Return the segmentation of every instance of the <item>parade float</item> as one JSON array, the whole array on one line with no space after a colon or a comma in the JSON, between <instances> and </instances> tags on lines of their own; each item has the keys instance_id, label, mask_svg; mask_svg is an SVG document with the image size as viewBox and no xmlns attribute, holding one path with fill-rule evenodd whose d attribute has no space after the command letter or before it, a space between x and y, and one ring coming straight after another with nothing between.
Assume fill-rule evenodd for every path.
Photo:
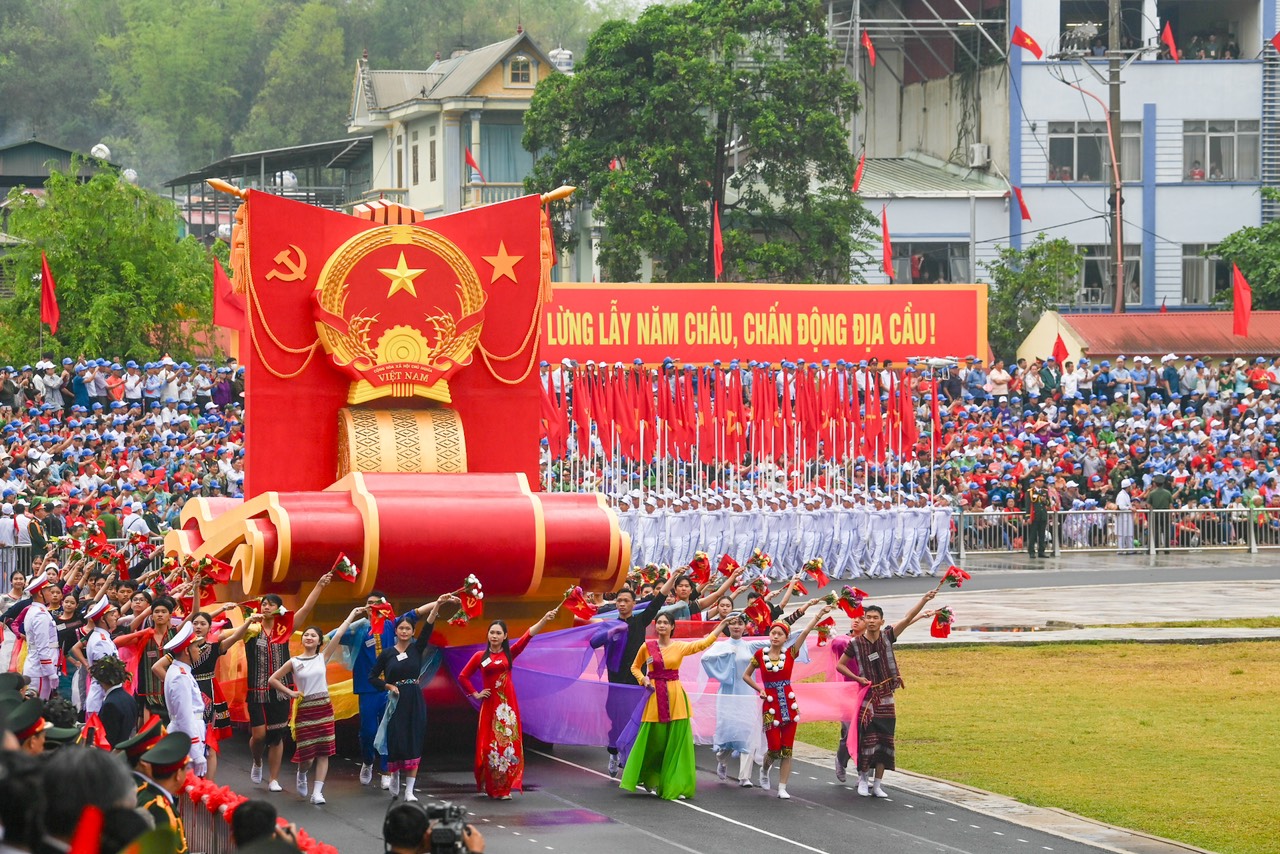
<instances>
[{"instance_id":1,"label":"parade float","mask_svg":"<svg viewBox=\"0 0 1280 854\"><path fill-rule=\"evenodd\" d=\"M344 555L360 569L353 584L330 584L320 604L348 607L377 588L399 606L411 606L459 588L470 574L483 579L485 622L437 627L443 644L480 641L489 618L505 618L516 635L564 597L567 586L603 592L618 587L629 569L630 543L600 495L539 492L539 329L550 290L552 247L544 206L572 191L533 195L428 220L413 209L380 201L360 206L351 214L322 209L272 194L210 182L242 199L232 240L230 290L215 285L215 314L235 317L245 369L245 496L241 499L196 498L186 503L180 528L168 533L164 549L180 558L213 558L231 565L231 582L218 593L229 600L278 593L288 599L303 595ZM435 705L461 706L462 698L442 675L427 690Z\"/></svg>"}]
</instances>

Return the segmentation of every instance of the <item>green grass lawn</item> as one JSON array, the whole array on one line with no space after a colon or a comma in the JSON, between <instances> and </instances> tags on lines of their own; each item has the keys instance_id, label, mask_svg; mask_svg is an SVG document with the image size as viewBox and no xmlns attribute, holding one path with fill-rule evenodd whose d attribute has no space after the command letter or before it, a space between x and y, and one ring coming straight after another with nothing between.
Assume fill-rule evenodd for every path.
<instances>
[{"instance_id":1,"label":"green grass lawn","mask_svg":"<svg viewBox=\"0 0 1280 854\"><path fill-rule=\"evenodd\" d=\"M1275 852L1280 841L1280 642L1207 644L1059 644L1022 647L916 648L897 652L906 687L898 693L897 759L902 768L1008 795L1030 804L1062 808L1085 816L1223 852ZM834 749L839 725L815 722L800 725L799 740Z\"/></svg>"},{"instance_id":2,"label":"green grass lawn","mask_svg":"<svg viewBox=\"0 0 1280 854\"><path fill-rule=\"evenodd\" d=\"M1263 617L1259 618L1244 618L1166 622L1125 623L1121 624L1107 624L1098 627L1145 628L1265 628L1269 629L1280 628L1280 617Z\"/></svg>"}]
</instances>

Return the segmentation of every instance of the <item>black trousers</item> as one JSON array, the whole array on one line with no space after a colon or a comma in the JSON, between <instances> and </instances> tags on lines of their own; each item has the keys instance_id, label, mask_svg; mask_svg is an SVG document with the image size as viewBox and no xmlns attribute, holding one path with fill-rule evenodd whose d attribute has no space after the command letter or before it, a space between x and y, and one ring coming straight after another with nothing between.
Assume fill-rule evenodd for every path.
<instances>
[{"instance_id":1,"label":"black trousers","mask_svg":"<svg viewBox=\"0 0 1280 854\"><path fill-rule=\"evenodd\" d=\"M1047 514L1036 514L1028 526L1027 541L1027 548L1029 556L1035 557L1037 553L1041 557L1045 557L1046 543Z\"/></svg>"}]
</instances>

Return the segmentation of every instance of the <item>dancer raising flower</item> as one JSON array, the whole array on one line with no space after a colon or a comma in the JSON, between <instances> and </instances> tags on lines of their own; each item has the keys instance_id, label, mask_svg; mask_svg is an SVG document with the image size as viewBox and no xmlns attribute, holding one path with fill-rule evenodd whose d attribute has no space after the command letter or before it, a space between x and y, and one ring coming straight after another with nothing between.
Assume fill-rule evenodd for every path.
<instances>
[{"instance_id":1,"label":"dancer raising flower","mask_svg":"<svg viewBox=\"0 0 1280 854\"><path fill-rule=\"evenodd\" d=\"M271 675L269 682L272 687L295 702L295 751L292 761L298 765L296 787L302 797L308 797L308 773L314 761L315 778L309 801L317 805L326 803L322 793L330 757L335 754L334 712L327 683L327 663L341 645L341 638L353 620L363 616L365 608L354 608L330 639L322 645L323 635L319 627L309 626L302 634L303 655L293 657ZM283 680L292 672L297 688L287 687Z\"/></svg>"},{"instance_id":2,"label":"dancer raising flower","mask_svg":"<svg viewBox=\"0 0 1280 854\"><path fill-rule=\"evenodd\" d=\"M832 610L832 606L826 604L809 622L791 644L783 649L791 630L790 624L782 621L775 622L769 629L769 648L756 651L743 676L743 681L756 691L764 702L764 727L768 746L765 760L760 773L760 784L766 791L770 789L770 771L774 762L780 762L779 799L791 799L786 788L790 773L799 709L791 681L792 670L799 651L803 646L805 639L814 626ZM757 667L764 672L764 687L758 687L752 676Z\"/></svg>"},{"instance_id":3,"label":"dancer raising flower","mask_svg":"<svg viewBox=\"0 0 1280 854\"><path fill-rule=\"evenodd\" d=\"M639 732L628 758L621 780L621 787L631 791L641 784L654 794L668 800L693 796L696 791L696 767L689 701L679 679L679 667L685 656L704 651L713 645L728 619L721 619L705 637L695 641L678 641L671 638L674 623L669 615L660 613L654 622L657 638L648 640L635 657L631 670L640 683L654 692L646 703Z\"/></svg>"},{"instance_id":4,"label":"dancer raising flower","mask_svg":"<svg viewBox=\"0 0 1280 854\"><path fill-rule=\"evenodd\" d=\"M511 676L511 668L515 658L525 649L531 637L537 634L557 616L558 608L549 611L513 644L509 644L507 624L501 620L495 620L489 626L487 647L475 653L458 675L459 682L466 687L473 687L472 678L478 669L483 677L483 689L471 692L472 698L481 701L474 771L478 789L492 798L505 800L510 799L512 790L522 790L524 762L519 708Z\"/></svg>"},{"instance_id":5,"label":"dancer raising flower","mask_svg":"<svg viewBox=\"0 0 1280 854\"><path fill-rule=\"evenodd\" d=\"M369 681L376 688L387 691L391 696L375 739L375 749L388 757L387 769L391 777L390 790L394 798L400 796L402 775L404 779L404 801L418 801L414 789L424 741L426 722L426 707L418 680L422 674L425 655L440 607L447 602L459 603L458 597L446 593L429 606L416 641L414 637L414 622L406 617L399 618L395 625L395 644L382 650L370 672Z\"/></svg>"}]
</instances>

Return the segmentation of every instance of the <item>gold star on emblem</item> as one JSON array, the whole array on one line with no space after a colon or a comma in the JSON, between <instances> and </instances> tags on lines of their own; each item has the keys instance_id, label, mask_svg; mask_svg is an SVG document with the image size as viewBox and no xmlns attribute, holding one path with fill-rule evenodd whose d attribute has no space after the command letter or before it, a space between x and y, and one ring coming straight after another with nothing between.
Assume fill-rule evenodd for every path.
<instances>
[{"instance_id":1,"label":"gold star on emblem","mask_svg":"<svg viewBox=\"0 0 1280 854\"><path fill-rule=\"evenodd\" d=\"M518 281L514 272L514 267L524 256L508 255L504 242L500 241L498 254L491 256L481 256L494 267L491 278L491 285L503 276L514 282Z\"/></svg>"},{"instance_id":2,"label":"gold star on emblem","mask_svg":"<svg viewBox=\"0 0 1280 854\"><path fill-rule=\"evenodd\" d=\"M379 272L387 276L391 282L391 286L387 296L389 298L401 290L407 291L413 298L417 296L414 284L414 279L423 273L426 269L412 269L407 266L405 256L401 251L397 268L379 268Z\"/></svg>"}]
</instances>

